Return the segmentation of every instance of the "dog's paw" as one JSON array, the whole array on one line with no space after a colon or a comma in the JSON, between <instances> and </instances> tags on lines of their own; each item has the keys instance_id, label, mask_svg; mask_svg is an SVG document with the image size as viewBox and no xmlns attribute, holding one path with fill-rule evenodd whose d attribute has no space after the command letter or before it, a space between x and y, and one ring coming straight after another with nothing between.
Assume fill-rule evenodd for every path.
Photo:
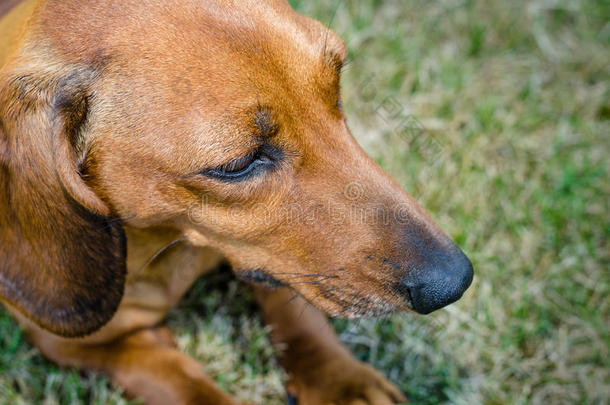
<instances>
[{"instance_id":1,"label":"dog's paw","mask_svg":"<svg viewBox=\"0 0 610 405\"><path fill-rule=\"evenodd\" d=\"M407 400L403 393L376 370L369 366L353 359L337 361L325 365L315 370L310 370L304 375L292 375L287 385L288 398L287 405L383 405L406 404Z\"/></svg>"}]
</instances>

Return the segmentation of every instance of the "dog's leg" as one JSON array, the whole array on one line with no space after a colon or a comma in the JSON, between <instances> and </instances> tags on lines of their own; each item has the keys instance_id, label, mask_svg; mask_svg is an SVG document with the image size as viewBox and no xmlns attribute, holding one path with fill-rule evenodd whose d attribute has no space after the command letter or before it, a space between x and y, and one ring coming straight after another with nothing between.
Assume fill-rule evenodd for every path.
<instances>
[{"instance_id":1,"label":"dog's leg","mask_svg":"<svg viewBox=\"0 0 610 405\"><path fill-rule=\"evenodd\" d=\"M164 328L142 329L108 344L87 344L60 338L40 330L33 337L33 342L47 358L63 366L74 367L101 372L108 375L115 383L123 388L130 397L143 398L146 404L161 405L173 404L222 405L238 405L242 403L220 390L204 372L201 365L176 349L170 331Z\"/></svg>"},{"instance_id":2,"label":"dog's leg","mask_svg":"<svg viewBox=\"0 0 610 405\"><path fill-rule=\"evenodd\" d=\"M300 297L295 297L293 292L285 288L271 291L257 289L256 294L266 322L272 327L271 335L274 342L285 347L279 359L289 376L287 390L289 394L297 398L298 405L316 405L339 404L362 405L387 405L407 402L404 395L378 372L371 367L356 360L346 347L341 344L324 314Z\"/></svg>"}]
</instances>

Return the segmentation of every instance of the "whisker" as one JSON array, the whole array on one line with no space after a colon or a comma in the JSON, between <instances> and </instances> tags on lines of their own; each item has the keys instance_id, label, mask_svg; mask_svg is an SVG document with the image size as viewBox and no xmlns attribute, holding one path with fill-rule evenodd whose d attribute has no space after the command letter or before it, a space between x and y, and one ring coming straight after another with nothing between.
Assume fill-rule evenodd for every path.
<instances>
[{"instance_id":1,"label":"whisker","mask_svg":"<svg viewBox=\"0 0 610 405\"><path fill-rule=\"evenodd\" d=\"M318 285L321 283L317 281L298 281L296 282L291 282L290 285ZM279 280L282 282L285 280Z\"/></svg>"},{"instance_id":2,"label":"whisker","mask_svg":"<svg viewBox=\"0 0 610 405\"><path fill-rule=\"evenodd\" d=\"M278 279L279 281L292 285L302 283L321 284L322 282L327 281L331 279L335 279L337 277L325 277L317 279L309 280L303 280L298 277L291 277L293 278L288 278Z\"/></svg>"},{"instance_id":3,"label":"whisker","mask_svg":"<svg viewBox=\"0 0 610 405\"><path fill-rule=\"evenodd\" d=\"M328 38L331 28L330 28L332 25L337 14L339 8L343 2L343 0L342 0L337 3L337 5L334 10L330 20L327 26L328 26L325 37L323 52L323 60L325 60L326 59L326 55Z\"/></svg>"},{"instance_id":4,"label":"whisker","mask_svg":"<svg viewBox=\"0 0 610 405\"><path fill-rule=\"evenodd\" d=\"M284 274L288 275L292 275L293 277L284 278L284 280L287 280L302 277L315 277L325 279L323 280L334 278L339 278L339 277L335 275L315 274L311 274L291 273L275 273L275 275L284 275Z\"/></svg>"},{"instance_id":5,"label":"whisker","mask_svg":"<svg viewBox=\"0 0 610 405\"><path fill-rule=\"evenodd\" d=\"M127 279L130 281L136 278L149 266L162 254L172 247L187 239L186 235L182 235L182 236L170 242L157 251L151 258L149 258L145 264L131 276Z\"/></svg>"},{"instance_id":6,"label":"whisker","mask_svg":"<svg viewBox=\"0 0 610 405\"><path fill-rule=\"evenodd\" d=\"M286 301L287 302L283 305L286 305L293 301L299 297L300 297L300 294L296 292L294 292L294 293L290 299Z\"/></svg>"}]
</instances>

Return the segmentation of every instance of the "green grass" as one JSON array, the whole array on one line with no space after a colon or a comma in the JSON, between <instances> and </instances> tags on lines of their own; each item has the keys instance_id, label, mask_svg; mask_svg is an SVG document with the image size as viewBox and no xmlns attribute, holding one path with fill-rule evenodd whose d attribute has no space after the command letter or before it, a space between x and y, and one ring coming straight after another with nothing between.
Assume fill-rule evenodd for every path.
<instances>
[{"instance_id":1,"label":"green grass","mask_svg":"<svg viewBox=\"0 0 610 405\"><path fill-rule=\"evenodd\" d=\"M456 239L472 259L476 273L474 284L459 303L426 317L404 314L381 320L334 321L338 332L359 358L371 362L401 386L415 404L605 404L610 402L610 180L610 72L610 3L590 0L555 1L367 0L349 1L293 0L297 9L329 24L346 40L351 54L343 79L343 103L355 136L372 156L426 207L443 228ZM202 361L210 374L228 391L266 405L283 404L282 375L246 289L219 272L199 282L168 321L184 350ZM26 343L16 324L0 311L0 403L77 403L124 404L119 391L102 378L61 369L47 362Z\"/></svg>"}]
</instances>

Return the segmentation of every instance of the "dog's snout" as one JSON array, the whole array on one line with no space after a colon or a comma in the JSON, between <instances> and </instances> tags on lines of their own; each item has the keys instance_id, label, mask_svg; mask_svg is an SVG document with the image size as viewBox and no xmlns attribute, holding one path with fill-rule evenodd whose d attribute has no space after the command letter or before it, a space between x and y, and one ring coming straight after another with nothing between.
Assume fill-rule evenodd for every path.
<instances>
[{"instance_id":1,"label":"dog's snout","mask_svg":"<svg viewBox=\"0 0 610 405\"><path fill-rule=\"evenodd\" d=\"M471 262L459 248L455 247L451 253L441 254L442 260L432 260L416 271L412 271L402 280L401 291L407 293L413 310L421 314L427 314L446 306L458 300L469 287L473 279L473 268Z\"/></svg>"}]
</instances>

